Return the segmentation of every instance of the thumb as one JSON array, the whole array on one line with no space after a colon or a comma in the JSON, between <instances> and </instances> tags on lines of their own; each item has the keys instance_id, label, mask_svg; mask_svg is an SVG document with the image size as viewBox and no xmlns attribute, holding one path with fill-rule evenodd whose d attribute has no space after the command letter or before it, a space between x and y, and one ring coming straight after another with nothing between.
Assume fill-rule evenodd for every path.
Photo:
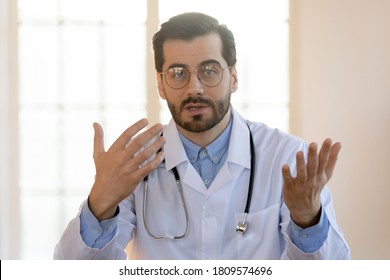
<instances>
[{"instance_id":1,"label":"thumb","mask_svg":"<svg viewBox=\"0 0 390 280\"><path fill-rule=\"evenodd\" d=\"M101 156L105 151L104 148L104 135L103 130L100 124L99 123L95 123L93 124L94 130L94 145L93 156L95 163Z\"/></svg>"}]
</instances>

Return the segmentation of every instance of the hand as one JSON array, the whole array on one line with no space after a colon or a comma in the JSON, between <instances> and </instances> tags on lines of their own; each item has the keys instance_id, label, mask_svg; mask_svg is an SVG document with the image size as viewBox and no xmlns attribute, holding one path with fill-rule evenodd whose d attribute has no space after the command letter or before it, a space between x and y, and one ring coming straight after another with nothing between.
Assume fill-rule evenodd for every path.
<instances>
[{"instance_id":1,"label":"hand","mask_svg":"<svg viewBox=\"0 0 390 280\"><path fill-rule=\"evenodd\" d=\"M292 177L289 166L285 164L282 168L282 173L284 181L283 192L283 197L286 204L290 211L291 216L295 223L303 228L313 226L319 222L321 206L320 195L322 190L332 176L341 146L340 142L332 145L331 138L324 141L318 156L317 153L317 144L313 143L309 145L308 157L306 166L303 152L301 151L296 154L297 173L296 177Z\"/></svg>"},{"instance_id":2,"label":"hand","mask_svg":"<svg viewBox=\"0 0 390 280\"><path fill-rule=\"evenodd\" d=\"M161 134L163 127L161 124L157 124L134 137L140 130L147 126L148 122L146 119L142 119L126 129L107 151L105 151L103 137L104 136L102 127L97 123L93 124L95 133L94 140L94 151L93 155L96 169L96 174L95 181L89 196L89 206L92 212L98 220L110 219L115 213L118 204L133 192L136 187L143 178L158 167L164 158L163 152L158 152L165 143L164 137L158 137L151 145L144 149L144 146L155 137ZM147 162L147 160L156 155L151 161Z\"/></svg>"}]
</instances>

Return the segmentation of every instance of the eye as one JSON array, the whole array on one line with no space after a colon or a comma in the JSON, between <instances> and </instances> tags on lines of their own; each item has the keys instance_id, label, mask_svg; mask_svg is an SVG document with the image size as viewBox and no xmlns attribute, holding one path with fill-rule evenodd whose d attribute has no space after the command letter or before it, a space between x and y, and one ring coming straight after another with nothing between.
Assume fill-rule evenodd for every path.
<instances>
[{"instance_id":1,"label":"eye","mask_svg":"<svg viewBox=\"0 0 390 280\"><path fill-rule=\"evenodd\" d=\"M199 72L200 72L199 74L204 77L212 77L219 73L219 67L215 65L206 65L201 68Z\"/></svg>"},{"instance_id":2,"label":"eye","mask_svg":"<svg viewBox=\"0 0 390 280\"><path fill-rule=\"evenodd\" d=\"M187 74L187 72L185 68L181 67L173 67L168 70L169 77L175 79L180 79L184 78Z\"/></svg>"}]
</instances>

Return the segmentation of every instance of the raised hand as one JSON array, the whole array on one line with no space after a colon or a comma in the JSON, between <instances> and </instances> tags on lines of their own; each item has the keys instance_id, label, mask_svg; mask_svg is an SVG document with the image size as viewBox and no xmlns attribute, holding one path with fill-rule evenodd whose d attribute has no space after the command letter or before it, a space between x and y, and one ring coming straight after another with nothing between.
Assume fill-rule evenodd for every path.
<instances>
[{"instance_id":1,"label":"raised hand","mask_svg":"<svg viewBox=\"0 0 390 280\"><path fill-rule=\"evenodd\" d=\"M137 122L125 130L106 152L104 146L104 136L102 127L97 123L94 124L95 135L94 138L94 151L93 155L96 169L96 177L88 199L89 207L98 220L110 219L115 213L117 205L130 194L144 177L157 168L164 158L163 152L158 152L165 143L164 137L157 137L155 141L145 148L145 145L150 142L153 138L161 134L163 127L161 124L157 124L136 136L138 132L147 126L148 122L146 119L142 119ZM146 161L153 157L152 161Z\"/></svg>"},{"instance_id":2,"label":"raised hand","mask_svg":"<svg viewBox=\"0 0 390 280\"><path fill-rule=\"evenodd\" d=\"M321 206L320 196L321 192L333 174L339 152L341 148L341 143L332 144L331 139L326 139L323 144L318 155L317 152L317 144L313 143L309 145L307 164L305 164L304 155L302 151L298 152L296 156L297 173L296 178L292 176L288 165L282 166L282 173L284 181L283 192L283 197L286 204L290 211L291 216L295 223L303 228L312 226L319 222Z\"/></svg>"}]
</instances>

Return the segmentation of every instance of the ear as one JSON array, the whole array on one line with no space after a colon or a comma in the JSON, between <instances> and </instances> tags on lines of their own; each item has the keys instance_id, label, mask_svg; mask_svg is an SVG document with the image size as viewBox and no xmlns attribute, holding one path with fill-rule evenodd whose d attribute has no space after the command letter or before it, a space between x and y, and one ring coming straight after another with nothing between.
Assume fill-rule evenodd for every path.
<instances>
[{"instance_id":1,"label":"ear","mask_svg":"<svg viewBox=\"0 0 390 280\"><path fill-rule=\"evenodd\" d=\"M238 77L236 67L236 65L233 65L230 69L231 83L230 88L231 86L231 91L232 93L236 91L238 88Z\"/></svg>"},{"instance_id":2,"label":"ear","mask_svg":"<svg viewBox=\"0 0 390 280\"><path fill-rule=\"evenodd\" d=\"M158 86L158 89L160 97L164 100L166 100L165 91L163 83L163 75L159 74L161 73L156 73L156 78Z\"/></svg>"}]
</instances>

